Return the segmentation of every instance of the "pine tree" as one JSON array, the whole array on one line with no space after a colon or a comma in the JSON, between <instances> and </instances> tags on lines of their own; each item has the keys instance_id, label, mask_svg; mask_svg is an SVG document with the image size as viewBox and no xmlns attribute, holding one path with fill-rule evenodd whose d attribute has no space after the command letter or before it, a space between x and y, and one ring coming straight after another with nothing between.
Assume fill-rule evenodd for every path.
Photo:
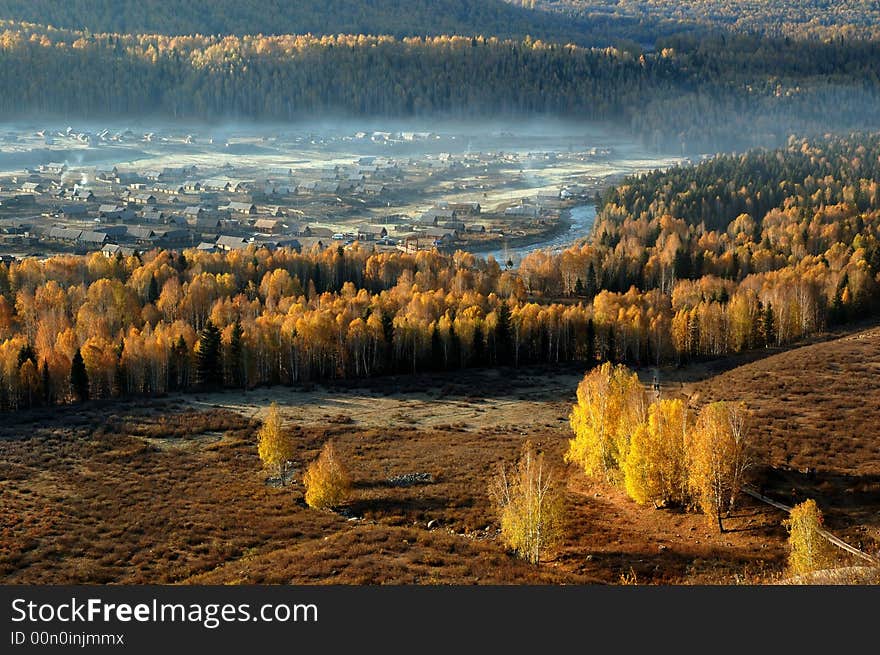
<instances>
[{"instance_id":1,"label":"pine tree","mask_svg":"<svg viewBox=\"0 0 880 655\"><path fill-rule=\"evenodd\" d=\"M454 324L450 324L449 333L449 361L452 368L460 368L462 365L462 356L461 341L454 328Z\"/></svg>"},{"instance_id":2,"label":"pine tree","mask_svg":"<svg viewBox=\"0 0 880 655\"><path fill-rule=\"evenodd\" d=\"M585 349L585 358L588 366L591 368L596 365L596 334L594 321L592 317L587 321L585 340L586 340Z\"/></svg>"},{"instance_id":3,"label":"pine tree","mask_svg":"<svg viewBox=\"0 0 880 655\"><path fill-rule=\"evenodd\" d=\"M128 392L128 383L124 365L122 359L124 348L124 338L117 346L115 350L116 359L114 371L114 389L117 396L125 396Z\"/></svg>"},{"instance_id":4,"label":"pine tree","mask_svg":"<svg viewBox=\"0 0 880 655\"><path fill-rule=\"evenodd\" d=\"M244 347L243 340L243 330L240 321L236 320L233 327L227 352L227 358L228 376L230 385L236 388L245 387Z\"/></svg>"},{"instance_id":5,"label":"pine tree","mask_svg":"<svg viewBox=\"0 0 880 655\"><path fill-rule=\"evenodd\" d=\"M598 292L599 288L599 284L595 267L593 262L590 262L587 270L586 281L584 285L584 295L589 299L593 298Z\"/></svg>"},{"instance_id":6,"label":"pine tree","mask_svg":"<svg viewBox=\"0 0 880 655\"><path fill-rule=\"evenodd\" d=\"M472 365L477 367L485 365L485 340L482 325L478 324L474 327L472 346Z\"/></svg>"},{"instance_id":7,"label":"pine tree","mask_svg":"<svg viewBox=\"0 0 880 655\"><path fill-rule=\"evenodd\" d=\"M19 350L17 361L17 367L20 368L27 361L31 361L36 367L37 357L34 348L28 343Z\"/></svg>"},{"instance_id":8,"label":"pine tree","mask_svg":"<svg viewBox=\"0 0 880 655\"><path fill-rule=\"evenodd\" d=\"M84 361L80 351L78 348L71 362L70 384L71 391L75 399L79 401L86 401L89 397L89 381Z\"/></svg>"},{"instance_id":9,"label":"pine tree","mask_svg":"<svg viewBox=\"0 0 880 655\"><path fill-rule=\"evenodd\" d=\"M507 302L502 301L497 310L497 318L494 336L495 354L495 363L501 365L510 365L512 357L512 342L511 313L510 308Z\"/></svg>"},{"instance_id":10,"label":"pine tree","mask_svg":"<svg viewBox=\"0 0 880 655\"><path fill-rule=\"evenodd\" d=\"M51 378L47 361L43 360L41 367L41 376L42 380L41 382L43 397L43 403L46 405L51 405L52 403Z\"/></svg>"},{"instance_id":11,"label":"pine tree","mask_svg":"<svg viewBox=\"0 0 880 655\"><path fill-rule=\"evenodd\" d=\"M160 294L156 277L154 275L150 277L150 282L148 290L148 302L154 304L158 301Z\"/></svg>"},{"instance_id":12,"label":"pine tree","mask_svg":"<svg viewBox=\"0 0 880 655\"><path fill-rule=\"evenodd\" d=\"M196 356L197 383L206 388L219 388L222 384L221 337L219 330L209 318L200 333Z\"/></svg>"},{"instance_id":13,"label":"pine tree","mask_svg":"<svg viewBox=\"0 0 880 655\"><path fill-rule=\"evenodd\" d=\"M181 334L172 349L171 357L169 359L169 388L177 390L185 390L189 385L189 381L190 355L189 348L183 336Z\"/></svg>"},{"instance_id":14,"label":"pine tree","mask_svg":"<svg viewBox=\"0 0 880 655\"><path fill-rule=\"evenodd\" d=\"M438 326L435 322L431 334L431 365L433 370L442 370L444 367L444 357L443 346Z\"/></svg>"},{"instance_id":15,"label":"pine tree","mask_svg":"<svg viewBox=\"0 0 880 655\"><path fill-rule=\"evenodd\" d=\"M761 328L762 338L766 347L772 347L776 342L776 330L772 304L768 302L761 318Z\"/></svg>"}]
</instances>

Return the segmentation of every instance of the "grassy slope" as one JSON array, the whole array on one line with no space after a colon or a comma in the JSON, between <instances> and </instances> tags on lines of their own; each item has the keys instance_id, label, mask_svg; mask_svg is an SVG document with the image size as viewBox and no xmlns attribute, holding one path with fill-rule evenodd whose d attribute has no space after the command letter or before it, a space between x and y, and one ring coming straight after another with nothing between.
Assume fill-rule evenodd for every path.
<instances>
[{"instance_id":1,"label":"grassy slope","mask_svg":"<svg viewBox=\"0 0 880 655\"><path fill-rule=\"evenodd\" d=\"M763 472L765 489L769 495L789 505L811 498L816 499L825 514L831 530L871 551L880 549L880 381L880 328L874 327L848 336L791 350L737 368L694 385L701 401L725 399L745 402L756 414L757 441L761 460L767 464Z\"/></svg>"}]
</instances>

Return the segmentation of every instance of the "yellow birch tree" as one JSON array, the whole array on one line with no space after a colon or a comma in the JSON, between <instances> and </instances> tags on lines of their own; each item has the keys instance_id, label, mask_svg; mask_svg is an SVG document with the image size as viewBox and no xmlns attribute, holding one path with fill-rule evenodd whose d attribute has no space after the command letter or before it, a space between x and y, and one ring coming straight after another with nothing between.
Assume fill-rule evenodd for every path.
<instances>
[{"instance_id":1,"label":"yellow birch tree","mask_svg":"<svg viewBox=\"0 0 880 655\"><path fill-rule=\"evenodd\" d=\"M263 463L270 472L277 474L281 480L281 484L284 485L284 475L287 461L293 456L293 443L284 429L283 422L277 405L274 401L270 406L268 414L258 433L258 455Z\"/></svg>"},{"instance_id":2,"label":"yellow birch tree","mask_svg":"<svg viewBox=\"0 0 880 655\"><path fill-rule=\"evenodd\" d=\"M545 466L543 453L538 453L531 442L527 440L514 470L510 471L502 464L490 482L489 495L499 513L502 539L517 555L533 564L538 564L543 554L561 540L564 509L562 495L555 475Z\"/></svg>"}]
</instances>

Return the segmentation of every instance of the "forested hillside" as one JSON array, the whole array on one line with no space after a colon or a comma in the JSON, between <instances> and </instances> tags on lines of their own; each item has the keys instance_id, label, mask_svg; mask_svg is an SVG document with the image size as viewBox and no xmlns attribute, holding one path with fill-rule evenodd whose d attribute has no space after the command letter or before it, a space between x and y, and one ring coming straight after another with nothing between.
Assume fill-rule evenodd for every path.
<instances>
[{"instance_id":1,"label":"forested hillside","mask_svg":"<svg viewBox=\"0 0 880 655\"><path fill-rule=\"evenodd\" d=\"M587 37L585 24L579 19L512 6L499 0L286 0L215 0L205 3L180 0L0 0L0 18L100 33L152 33L170 35L205 34L313 34L317 35L358 34L413 36L453 34L522 38L527 36L562 42L584 43ZM592 34L589 38L602 40L600 34Z\"/></svg>"},{"instance_id":2,"label":"forested hillside","mask_svg":"<svg viewBox=\"0 0 880 655\"><path fill-rule=\"evenodd\" d=\"M100 254L32 259L0 265L0 405L13 408L85 398L227 386L237 387L478 366L570 361L647 363L722 356L747 349L791 343L827 327L874 313L880 308L880 187L877 178L880 138L857 135L848 139L794 140L783 150L722 157L696 166L631 179L606 196L593 241L556 255L540 252L527 256L517 272L465 253L377 253L359 245L301 252L250 248L224 253L152 251L141 256L109 259Z\"/></svg>"},{"instance_id":3,"label":"forested hillside","mask_svg":"<svg viewBox=\"0 0 880 655\"><path fill-rule=\"evenodd\" d=\"M139 115L178 118L241 118L286 120L336 112L343 115L393 117L442 114L459 117L548 114L591 120L612 120L629 126L649 144L697 152L781 144L790 133L820 134L830 130L874 129L880 125L880 42L859 42L851 44L765 40L758 45L753 37L701 39L679 38L657 53L640 54L615 48L589 49L530 40L510 41L472 37L407 38L355 36L201 37L102 35L7 23L0 34L0 84L15 91L0 98L0 111L10 117L40 113L65 117Z\"/></svg>"},{"instance_id":4,"label":"forested hillside","mask_svg":"<svg viewBox=\"0 0 880 655\"><path fill-rule=\"evenodd\" d=\"M813 141L793 139L784 150L751 152L741 156L724 155L696 166L682 167L629 179L606 194L590 242L553 256L538 252L524 260L521 269L526 290L547 295L572 294L593 299L594 319L599 323L611 321L627 327L614 335L617 349L622 337L632 350L626 359L643 361L649 352L662 357L665 351L680 359L692 356L719 355L757 346L781 344L808 336L825 327L875 313L880 307L880 188L879 179L880 137L873 134Z\"/></svg>"},{"instance_id":5,"label":"forested hillside","mask_svg":"<svg viewBox=\"0 0 880 655\"><path fill-rule=\"evenodd\" d=\"M877 2L870 0L691 0L685 2L679 0L508 0L512 5L547 10L590 22L603 22L628 26L630 39L653 42L658 38L684 32L699 33L722 30L734 32L798 38L877 38L880 34L880 7Z\"/></svg>"}]
</instances>

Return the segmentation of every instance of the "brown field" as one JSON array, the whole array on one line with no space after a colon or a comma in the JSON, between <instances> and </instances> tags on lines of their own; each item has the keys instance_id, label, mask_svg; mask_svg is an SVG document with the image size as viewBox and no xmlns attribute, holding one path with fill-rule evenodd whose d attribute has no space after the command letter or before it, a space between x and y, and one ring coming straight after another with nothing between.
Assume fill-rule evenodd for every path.
<instances>
[{"instance_id":1,"label":"brown field","mask_svg":"<svg viewBox=\"0 0 880 655\"><path fill-rule=\"evenodd\" d=\"M805 346L739 367L690 386L687 391L698 393L697 402L724 399L744 401L755 413L759 458L764 464L759 477L767 494L789 505L811 498L816 500L825 515L828 528L852 544L872 553L880 552L880 328L873 327L831 341Z\"/></svg>"},{"instance_id":2,"label":"brown field","mask_svg":"<svg viewBox=\"0 0 880 655\"><path fill-rule=\"evenodd\" d=\"M98 404L8 416L0 431L0 582L8 583L572 583L740 583L776 581L784 569L785 539L781 512L747 498L725 522L729 531L719 535L699 514L639 507L614 488L591 480L567 466L567 539L546 563L534 568L505 553L486 494L487 477L495 461L513 461L524 439L531 438L559 465L569 436L567 417L582 370L494 371L380 379L365 385L297 390L286 388ZM763 463L755 483L784 503L814 496L827 515L830 529L867 550L878 549L880 533L880 330L874 330L774 355L681 387L699 402L714 398L743 399L756 411ZM314 511L305 506L299 477L303 467L332 436L355 481L353 499L338 513ZM280 403L298 452L293 483L283 487L269 483L256 455L255 430L270 401ZM397 487L388 478L406 473L428 473L431 482ZM688 371L669 372L663 378L687 379ZM692 377L706 374L704 366L691 368Z\"/></svg>"}]
</instances>

